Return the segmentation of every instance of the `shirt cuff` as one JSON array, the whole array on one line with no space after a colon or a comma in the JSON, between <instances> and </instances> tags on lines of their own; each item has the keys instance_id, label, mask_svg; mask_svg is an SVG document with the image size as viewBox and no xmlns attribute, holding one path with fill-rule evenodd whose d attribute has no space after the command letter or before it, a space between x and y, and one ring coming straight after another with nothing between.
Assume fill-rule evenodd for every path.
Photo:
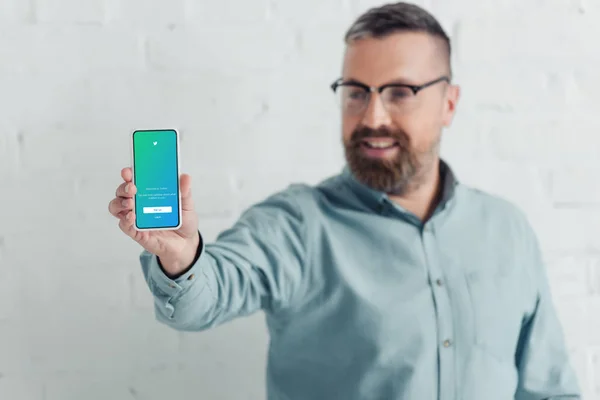
<instances>
[{"instance_id":1,"label":"shirt cuff","mask_svg":"<svg viewBox=\"0 0 600 400\"><path fill-rule=\"evenodd\" d=\"M200 258L204 252L204 242L201 236L196 256L191 266L182 274L176 278L169 278L161 266L157 256L153 254L150 263L150 270L149 274L152 281L157 288L166 295L171 298L175 297L184 292L196 281L200 274L199 271Z\"/></svg>"}]
</instances>

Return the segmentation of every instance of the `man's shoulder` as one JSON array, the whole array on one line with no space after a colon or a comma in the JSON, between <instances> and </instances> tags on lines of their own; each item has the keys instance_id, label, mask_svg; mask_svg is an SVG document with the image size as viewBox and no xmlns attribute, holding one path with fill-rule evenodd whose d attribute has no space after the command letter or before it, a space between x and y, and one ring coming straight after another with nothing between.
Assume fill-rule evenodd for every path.
<instances>
[{"instance_id":1,"label":"man's shoulder","mask_svg":"<svg viewBox=\"0 0 600 400\"><path fill-rule=\"evenodd\" d=\"M461 198L468 203L476 204L483 207L493 208L510 213L522 213L522 211L516 203L501 195L477 187L461 184L456 186L458 187Z\"/></svg>"},{"instance_id":2,"label":"man's shoulder","mask_svg":"<svg viewBox=\"0 0 600 400\"><path fill-rule=\"evenodd\" d=\"M251 208L266 206L271 206L304 213L317 206L319 202L319 198L323 196L323 192L330 190L337 191L342 187L341 174L335 175L327 175L314 182L296 180L289 183L272 192L267 196L261 200L253 204Z\"/></svg>"},{"instance_id":3,"label":"man's shoulder","mask_svg":"<svg viewBox=\"0 0 600 400\"><path fill-rule=\"evenodd\" d=\"M290 183L282 189L273 193L269 199L277 199L293 203L297 207L302 210L306 210L317 206L321 198L328 192L341 192L344 188L342 174L330 175L320 178L317 182L299 181L295 181Z\"/></svg>"},{"instance_id":4,"label":"man's shoulder","mask_svg":"<svg viewBox=\"0 0 600 400\"><path fill-rule=\"evenodd\" d=\"M525 231L531 232L531 226L528 217L523 209L513 201L499 194L493 193L476 187L460 184L457 188L458 201L461 205L463 210L482 218L487 221L497 221L510 224L519 229Z\"/></svg>"}]
</instances>

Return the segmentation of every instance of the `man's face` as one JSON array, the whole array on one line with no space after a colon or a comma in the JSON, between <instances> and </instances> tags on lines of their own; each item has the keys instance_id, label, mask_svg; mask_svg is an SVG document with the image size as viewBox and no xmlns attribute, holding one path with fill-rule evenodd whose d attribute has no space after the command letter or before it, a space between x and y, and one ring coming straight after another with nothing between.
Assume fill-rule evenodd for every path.
<instances>
[{"instance_id":1,"label":"man's face","mask_svg":"<svg viewBox=\"0 0 600 400\"><path fill-rule=\"evenodd\" d=\"M459 93L459 88L442 81L420 91L416 95L408 96L411 92L401 88L390 88L381 94L373 92L361 111L342 109L342 128L346 159L350 168L359 181L377 190L392 194L401 194L420 183L438 157L441 130L451 123ZM420 85L448 75L447 65L440 41L426 34L409 32L393 34L379 39L367 38L352 42L346 49L342 77L345 82L351 80L375 87L391 83L404 83L412 85ZM338 93L345 91L346 104L360 102L362 92L351 87L339 87Z\"/></svg>"}]
</instances>

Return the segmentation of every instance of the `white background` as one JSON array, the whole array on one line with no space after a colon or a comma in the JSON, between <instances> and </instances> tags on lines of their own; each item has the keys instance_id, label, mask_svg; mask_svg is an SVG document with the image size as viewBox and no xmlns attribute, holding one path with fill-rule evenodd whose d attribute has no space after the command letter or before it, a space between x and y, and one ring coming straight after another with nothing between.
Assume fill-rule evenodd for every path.
<instances>
[{"instance_id":1,"label":"white background","mask_svg":"<svg viewBox=\"0 0 600 400\"><path fill-rule=\"evenodd\" d=\"M156 322L138 261L139 247L121 233L106 208L120 180L119 171L129 163L129 132L135 128L178 127L182 132L182 168L192 174L196 205L201 215L201 228L208 241L234 221L245 207L296 180L313 183L340 171L343 162L338 114L328 85L340 75L344 33L354 18L379 1L353 0L222 0L0 0L0 400L258 399L264 397L265 352L268 340L261 313L200 334L180 334ZM556 302L586 399L600 398L600 168L599 76L600 0L431 0L420 2L437 16L453 39L456 79L464 92L453 127L445 132L442 151L462 182L504 196L521 206L534 223L543 245Z\"/></svg>"}]
</instances>

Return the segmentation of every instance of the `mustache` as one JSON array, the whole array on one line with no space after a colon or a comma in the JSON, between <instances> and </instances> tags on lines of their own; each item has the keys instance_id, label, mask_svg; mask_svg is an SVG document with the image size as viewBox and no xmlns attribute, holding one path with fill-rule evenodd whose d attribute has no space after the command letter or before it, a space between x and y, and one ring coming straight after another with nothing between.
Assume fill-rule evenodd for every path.
<instances>
[{"instance_id":1,"label":"mustache","mask_svg":"<svg viewBox=\"0 0 600 400\"><path fill-rule=\"evenodd\" d=\"M386 127L381 127L377 129L373 129L365 126L360 126L355 129L351 136L351 144L355 146L360 145L361 141L368 138L390 138L396 140L402 148L408 148L410 143L410 139L408 135L404 132L400 130L392 130Z\"/></svg>"}]
</instances>

